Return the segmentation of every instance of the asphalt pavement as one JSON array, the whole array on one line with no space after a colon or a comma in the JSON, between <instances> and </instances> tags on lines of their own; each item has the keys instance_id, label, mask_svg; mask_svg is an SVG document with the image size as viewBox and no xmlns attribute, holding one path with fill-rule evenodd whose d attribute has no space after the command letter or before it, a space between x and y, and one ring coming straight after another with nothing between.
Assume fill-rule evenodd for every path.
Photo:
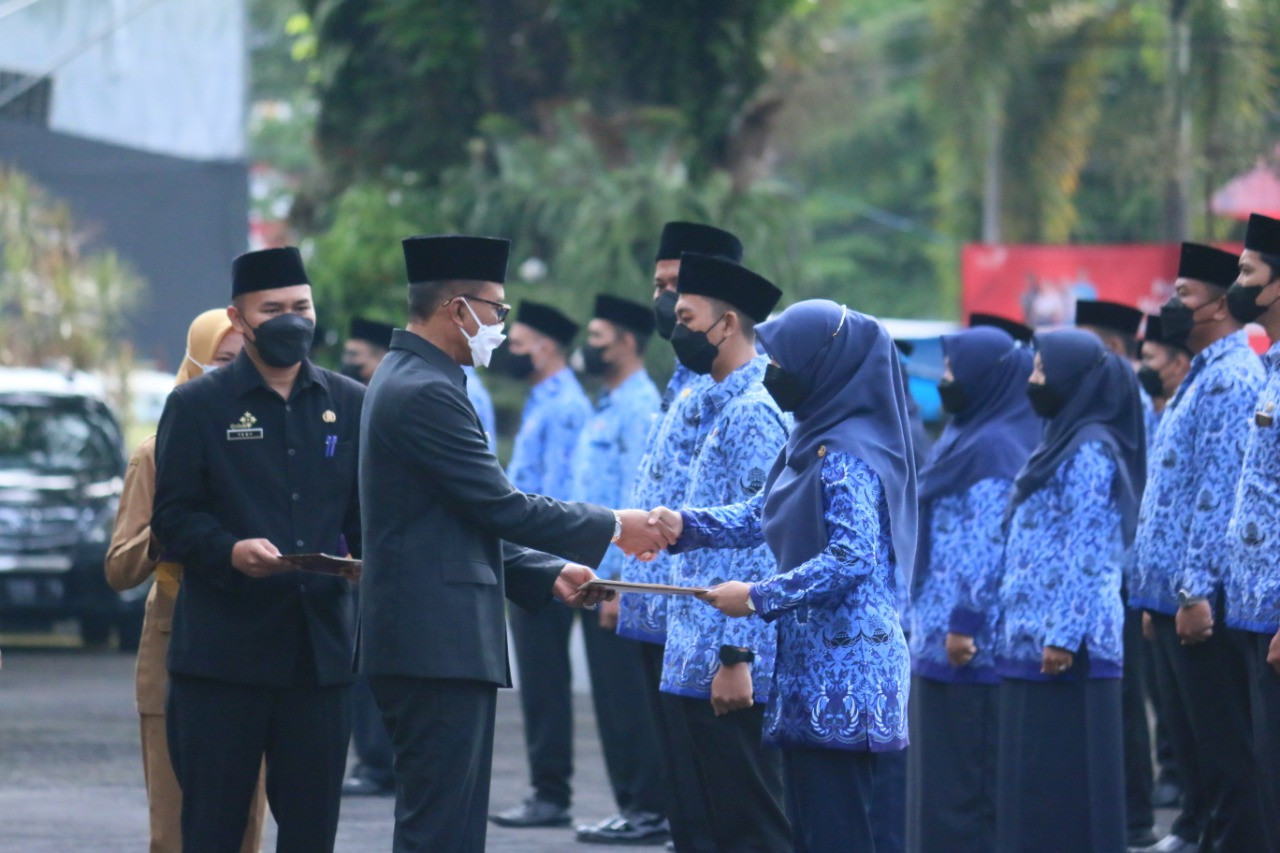
<instances>
[{"instance_id":1,"label":"asphalt pavement","mask_svg":"<svg viewBox=\"0 0 1280 853\"><path fill-rule=\"evenodd\" d=\"M147 820L134 701L132 656L116 652L50 647L56 638L38 647L17 648L4 643L0 683L0 852L5 853L73 853L147 850ZM588 694L575 695L575 819L585 822L607 817L613 811ZM499 691L491 804L493 811L515 805L527 795L527 775L518 695L512 690ZM336 850L350 853L390 850L393 824L392 798L345 798L342 807ZM488 850L545 852L605 849L577 843L570 829L510 830L490 826ZM274 850L274 826L268 819L262 850Z\"/></svg>"}]
</instances>

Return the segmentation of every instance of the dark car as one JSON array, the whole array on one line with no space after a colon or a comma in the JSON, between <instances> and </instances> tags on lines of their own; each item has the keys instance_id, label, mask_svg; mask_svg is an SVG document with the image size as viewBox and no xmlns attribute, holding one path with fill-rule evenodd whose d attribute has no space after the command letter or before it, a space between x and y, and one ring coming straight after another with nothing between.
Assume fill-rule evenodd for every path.
<instances>
[{"instance_id":1,"label":"dark car","mask_svg":"<svg viewBox=\"0 0 1280 853\"><path fill-rule=\"evenodd\" d=\"M118 422L88 377L31 369L0 369L0 631L43 630L58 620L77 619L82 639L89 645L105 644L116 629L122 649L137 648L147 586L122 595L111 590L105 582L103 565L119 501L126 464L123 439Z\"/></svg>"}]
</instances>

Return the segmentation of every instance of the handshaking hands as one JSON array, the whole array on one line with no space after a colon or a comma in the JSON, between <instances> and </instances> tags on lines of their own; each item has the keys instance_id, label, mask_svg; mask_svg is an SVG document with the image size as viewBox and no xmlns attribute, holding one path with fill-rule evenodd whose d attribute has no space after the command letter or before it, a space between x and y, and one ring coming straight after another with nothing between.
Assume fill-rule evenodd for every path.
<instances>
[{"instance_id":1,"label":"handshaking hands","mask_svg":"<svg viewBox=\"0 0 1280 853\"><path fill-rule=\"evenodd\" d=\"M683 529L683 522L679 512L663 507L658 507L650 511L631 509L617 511L622 525L621 535L616 543L623 551L645 562L655 559L658 554L677 541Z\"/></svg>"}]
</instances>

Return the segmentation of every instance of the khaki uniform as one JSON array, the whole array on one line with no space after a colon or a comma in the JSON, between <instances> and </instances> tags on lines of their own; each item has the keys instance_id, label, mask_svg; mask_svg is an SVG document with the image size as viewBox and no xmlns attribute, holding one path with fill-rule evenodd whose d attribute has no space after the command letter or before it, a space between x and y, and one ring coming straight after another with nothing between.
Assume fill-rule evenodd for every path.
<instances>
[{"instance_id":1,"label":"khaki uniform","mask_svg":"<svg viewBox=\"0 0 1280 853\"><path fill-rule=\"evenodd\" d=\"M106 579L111 587L118 591L138 586L154 573L157 578L148 594L136 668L136 703L140 721L144 777L148 796L152 853L179 853L182 848L180 824L182 797L170 760L166 730L165 711L168 683L167 659L174 606L181 577L181 565L157 560L158 546L151 535L150 524L155 487L155 437L149 437L138 448L131 458L105 566ZM241 849L242 853L257 853L266 812L265 766L253 799Z\"/></svg>"}]
</instances>

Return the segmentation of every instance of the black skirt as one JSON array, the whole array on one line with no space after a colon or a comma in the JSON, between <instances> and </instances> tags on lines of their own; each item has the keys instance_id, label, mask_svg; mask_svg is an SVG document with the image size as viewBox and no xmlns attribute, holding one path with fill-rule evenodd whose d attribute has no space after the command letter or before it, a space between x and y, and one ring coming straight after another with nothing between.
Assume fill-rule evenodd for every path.
<instances>
[{"instance_id":1,"label":"black skirt","mask_svg":"<svg viewBox=\"0 0 1280 853\"><path fill-rule=\"evenodd\" d=\"M1004 853L1124 853L1126 835L1121 698L1121 682L1117 679L1085 679L1051 682L1006 679L999 687L999 746L997 778L997 851Z\"/></svg>"},{"instance_id":2,"label":"black skirt","mask_svg":"<svg viewBox=\"0 0 1280 853\"><path fill-rule=\"evenodd\" d=\"M995 848L996 824L996 771L998 704L997 685L969 683L946 683L916 675L911 688L907 847L913 853L988 853Z\"/></svg>"}]
</instances>

